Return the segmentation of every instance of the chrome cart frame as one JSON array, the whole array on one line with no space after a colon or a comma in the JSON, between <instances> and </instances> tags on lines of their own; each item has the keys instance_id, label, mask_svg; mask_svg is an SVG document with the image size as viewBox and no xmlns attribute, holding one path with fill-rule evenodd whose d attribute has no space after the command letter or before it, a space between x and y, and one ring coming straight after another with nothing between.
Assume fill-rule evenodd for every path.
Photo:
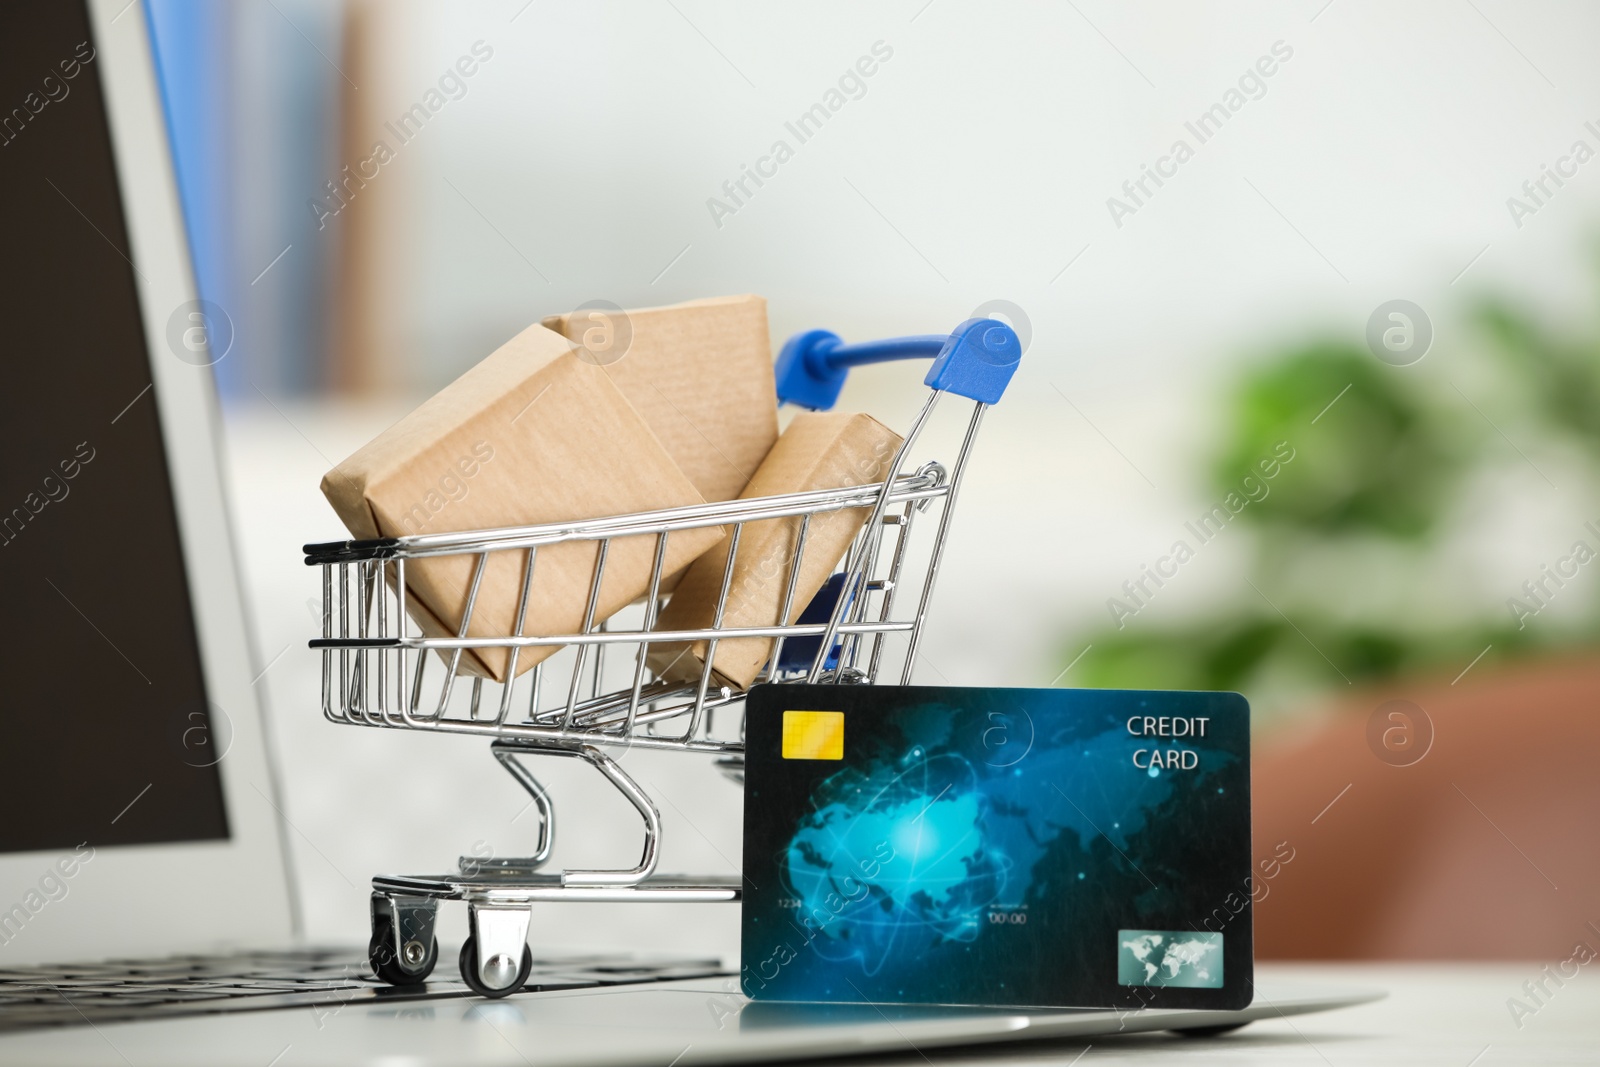
<instances>
[{"instance_id":1,"label":"chrome cart frame","mask_svg":"<svg viewBox=\"0 0 1600 1067\"><path fill-rule=\"evenodd\" d=\"M689 877L656 874L662 823L656 804L610 753L635 747L708 754L736 782L743 778L743 692L719 682L713 669L718 641L770 637L774 646L757 682L874 683L885 670L890 635L904 637L899 684L912 676L959 486L985 411L1002 393L1022 354L1016 335L1001 321L974 318L953 333L848 346L826 331L803 333L786 344L777 366L779 398L815 408L832 407L851 365L890 359L935 356L927 381L933 391L908 430L883 482L556 524L308 545L305 562L321 569L322 634L309 645L321 651L324 716L339 724L486 736L495 759L528 792L541 820L533 853L515 858L461 857L458 872L432 876L375 876L369 956L377 976L398 986L422 982L437 963L436 914L440 900L463 900L469 907L469 933L459 961L463 981L484 996L503 996L523 986L533 959L526 943L533 904L539 901L738 901L739 876ZM545 871L554 845L555 815L550 796L521 760L531 755L576 757L593 767L628 800L645 824L640 862L630 868ZM726 528L729 551L711 627L657 630L667 541L675 533L713 526ZM722 625L740 541L748 523L791 519L793 540L781 611L774 626L735 627ZM596 543L596 555L581 631L551 636L523 633L540 549L574 541ZM452 554L475 560L463 616L455 637L426 637L408 625L407 562ZM817 597L795 622L796 589L812 517L851 508L870 511L838 571ZM637 623L596 618L607 557L614 542L636 538L653 541L653 568ZM489 558L509 552L521 560L522 589L511 633L467 636ZM931 461L910 469L908 458L945 391L976 401L952 469ZM649 648L666 643L706 643L699 677L684 683L654 678L646 661ZM504 684L465 674L462 652L483 647L509 650ZM913 526L931 510L938 514L930 549L918 564L907 555ZM516 677L522 649L553 647L567 650L540 663ZM617 652L632 651L628 671L618 672ZM896 595L904 583L919 587L910 601ZM608 672L627 684L611 688Z\"/></svg>"}]
</instances>

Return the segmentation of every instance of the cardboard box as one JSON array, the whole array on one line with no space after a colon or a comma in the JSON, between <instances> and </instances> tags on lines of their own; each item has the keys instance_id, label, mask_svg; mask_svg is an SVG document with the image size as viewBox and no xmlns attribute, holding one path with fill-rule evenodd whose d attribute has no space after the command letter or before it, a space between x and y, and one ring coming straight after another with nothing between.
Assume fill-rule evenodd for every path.
<instances>
[{"instance_id":1,"label":"cardboard box","mask_svg":"<svg viewBox=\"0 0 1600 1067\"><path fill-rule=\"evenodd\" d=\"M675 463L709 502L738 497L778 437L773 361L764 298L747 295L703 299L670 306L620 311L592 307L545 319L543 325L577 344L582 357L603 368L655 434Z\"/></svg>"},{"instance_id":2,"label":"cardboard box","mask_svg":"<svg viewBox=\"0 0 1600 1067\"><path fill-rule=\"evenodd\" d=\"M807 411L795 417L741 494L742 499L829 488L845 488L883 480L903 438L868 415ZM722 624L727 627L776 625L787 585L801 518L794 517L748 523L741 534ZM868 507L814 514L809 525L793 601L786 622L794 622L836 567L871 511ZM730 547L726 540L692 563L658 620L658 629L692 629L712 626ZM775 644L771 638L743 638L718 641L713 668L721 681L744 690L756 679ZM648 659L658 676L676 680L697 678L704 665L706 642L653 644Z\"/></svg>"},{"instance_id":3,"label":"cardboard box","mask_svg":"<svg viewBox=\"0 0 1600 1067\"><path fill-rule=\"evenodd\" d=\"M583 360L568 341L541 325L522 332L323 477L322 490L353 535L368 538L562 522L702 503L703 499L603 368ZM598 542L554 543L538 550L524 635L546 635L579 632L593 576ZM457 635L476 557L450 556L408 561L406 574L411 615L429 637ZM491 553L475 606L469 636L484 637L513 633L526 553ZM654 537L632 537L611 542L595 620L602 620L647 592L655 548ZM676 533L668 539L666 572L677 572L727 535L715 527ZM510 651L492 647L463 654L463 669L504 681ZM554 654L556 646L523 649L517 673Z\"/></svg>"}]
</instances>

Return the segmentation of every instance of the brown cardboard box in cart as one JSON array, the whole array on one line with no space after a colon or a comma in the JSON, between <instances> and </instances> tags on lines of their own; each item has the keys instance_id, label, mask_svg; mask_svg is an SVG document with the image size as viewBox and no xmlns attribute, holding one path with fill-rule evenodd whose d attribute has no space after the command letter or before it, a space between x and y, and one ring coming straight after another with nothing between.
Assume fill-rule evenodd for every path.
<instances>
[{"instance_id":1,"label":"brown cardboard box in cart","mask_svg":"<svg viewBox=\"0 0 1600 1067\"><path fill-rule=\"evenodd\" d=\"M795 417L740 495L746 498L869 484L886 478L902 437L865 414L805 412ZM748 523L741 534L722 622L723 627L771 626L779 621L801 519L793 517ZM808 527L794 597L786 622L794 622L834 570L870 513L870 507L813 514ZM712 626L731 544L725 540L691 564L656 624L662 630L698 629ZM775 642L769 638L738 638L718 641L713 667L719 679L744 690L759 676ZM697 678L704 667L706 642L652 644L648 661L658 675L675 681Z\"/></svg>"},{"instance_id":2,"label":"brown cardboard box in cart","mask_svg":"<svg viewBox=\"0 0 1600 1067\"><path fill-rule=\"evenodd\" d=\"M322 490L353 535L370 538L562 522L703 503L704 499L602 366L587 360L562 336L538 325L526 329L323 477ZM597 542L567 541L538 549L524 635L580 632L597 556ZM406 577L411 615L429 636L457 635L474 567L474 556L443 556L408 561ZM526 552L491 553L474 609L468 636L509 635L514 630ZM597 623L647 592L656 546L654 537L630 537L612 541L597 605ZM669 538L664 572L672 575L726 536L720 527L678 532ZM488 647L463 654L463 669L504 681L510 651ZM518 658L518 673L556 652L554 645L525 648Z\"/></svg>"},{"instance_id":3,"label":"brown cardboard box in cart","mask_svg":"<svg viewBox=\"0 0 1600 1067\"><path fill-rule=\"evenodd\" d=\"M708 502L737 498L778 437L773 362L764 297L744 295L696 300L670 306L627 310L593 305L543 320L543 325L574 342L584 358L602 367Z\"/></svg>"}]
</instances>

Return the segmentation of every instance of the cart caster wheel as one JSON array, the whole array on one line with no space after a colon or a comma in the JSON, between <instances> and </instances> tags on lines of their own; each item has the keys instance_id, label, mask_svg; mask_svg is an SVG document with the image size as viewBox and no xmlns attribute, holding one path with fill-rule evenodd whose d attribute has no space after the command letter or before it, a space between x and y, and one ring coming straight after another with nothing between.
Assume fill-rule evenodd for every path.
<instances>
[{"instance_id":1,"label":"cart caster wheel","mask_svg":"<svg viewBox=\"0 0 1600 1067\"><path fill-rule=\"evenodd\" d=\"M521 989L526 983L532 969L533 961L531 950L527 945L523 946L521 964L514 977L506 975L509 980L505 986L497 989L485 986L478 976L478 957L475 937L469 937L462 946L459 964L462 980L476 993L487 998L502 998ZM503 971L509 971L510 959L502 956Z\"/></svg>"},{"instance_id":2,"label":"cart caster wheel","mask_svg":"<svg viewBox=\"0 0 1600 1067\"><path fill-rule=\"evenodd\" d=\"M1195 1038L1211 1038L1234 1031L1246 1026L1249 1022L1240 1022L1212 1026L1178 1029L1177 1033L1184 1037Z\"/></svg>"},{"instance_id":3,"label":"cart caster wheel","mask_svg":"<svg viewBox=\"0 0 1600 1067\"><path fill-rule=\"evenodd\" d=\"M408 986L420 984L426 980L436 965L439 953L437 938L431 938L430 946L420 960L410 960L413 970L407 970L402 967L393 950L392 928L388 919L384 918L375 923L369 946L369 962L376 976L381 980L393 986ZM421 942L409 941L401 950L410 952L414 956L421 952Z\"/></svg>"}]
</instances>

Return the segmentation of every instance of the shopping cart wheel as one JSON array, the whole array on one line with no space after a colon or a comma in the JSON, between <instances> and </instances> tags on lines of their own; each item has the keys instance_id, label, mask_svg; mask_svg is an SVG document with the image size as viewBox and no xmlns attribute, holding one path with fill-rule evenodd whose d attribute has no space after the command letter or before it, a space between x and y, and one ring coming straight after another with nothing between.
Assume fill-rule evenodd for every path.
<instances>
[{"instance_id":1,"label":"shopping cart wheel","mask_svg":"<svg viewBox=\"0 0 1600 1067\"><path fill-rule=\"evenodd\" d=\"M514 978L501 988L492 988L484 984L478 973L479 965L476 938L470 936L462 946L459 963L462 980L476 993L487 998L501 998L520 990L526 983L532 969L533 961L531 950L527 945L523 944L521 964ZM504 957L505 970L509 971L509 957Z\"/></svg>"},{"instance_id":2,"label":"shopping cart wheel","mask_svg":"<svg viewBox=\"0 0 1600 1067\"><path fill-rule=\"evenodd\" d=\"M395 953L392 920L388 915L374 918L372 935L369 944L369 962L375 974L381 980L393 986L406 986L419 984L426 980L436 965L439 953L437 938L429 937L430 944L424 954L421 941L408 941L400 950L411 955L407 962L409 969L401 964Z\"/></svg>"}]
</instances>

